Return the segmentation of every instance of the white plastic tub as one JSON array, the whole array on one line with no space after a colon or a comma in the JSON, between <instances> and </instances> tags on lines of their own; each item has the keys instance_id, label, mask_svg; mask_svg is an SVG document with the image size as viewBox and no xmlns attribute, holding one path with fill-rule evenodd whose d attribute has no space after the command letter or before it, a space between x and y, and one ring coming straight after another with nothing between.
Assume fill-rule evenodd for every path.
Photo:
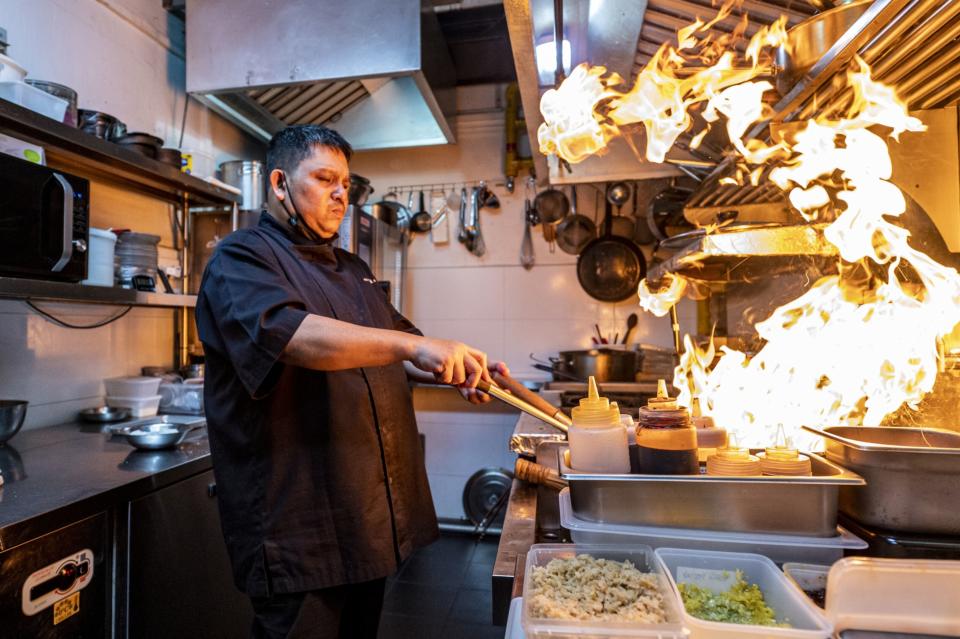
<instances>
[{"instance_id":1,"label":"white plastic tub","mask_svg":"<svg viewBox=\"0 0 960 639\"><path fill-rule=\"evenodd\" d=\"M523 597L522 626L527 639L547 638L554 639L561 637L592 639L631 637L650 639L681 639L685 637L682 624L683 615L679 599L666 574L650 547L641 545L629 547L602 545L559 544L535 544L529 548L526 561ZM553 559L570 559L586 553L593 557L619 561L629 560L641 572L656 573L663 599L668 622L660 624L646 624L635 622L614 622L536 618L532 616L530 609L533 567L546 565Z\"/></svg>"},{"instance_id":2,"label":"white plastic tub","mask_svg":"<svg viewBox=\"0 0 960 639\"><path fill-rule=\"evenodd\" d=\"M848 558L835 563L831 568L827 582L827 615L839 632L852 630L944 636L960 636L960 561L859 558Z\"/></svg>"},{"instance_id":3,"label":"white plastic tub","mask_svg":"<svg viewBox=\"0 0 960 639\"><path fill-rule=\"evenodd\" d=\"M27 70L11 58L3 54L0 54L0 82L22 82L27 74Z\"/></svg>"},{"instance_id":4,"label":"white plastic tub","mask_svg":"<svg viewBox=\"0 0 960 639\"><path fill-rule=\"evenodd\" d=\"M763 555L779 563L787 562L832 563L843 556L845 550L865 549L869 544L842 528L838 528L838 536L823 538L818 537L726 532L690 529L636 526L620 524L607 524L578 519L573 511L568 487L559 493L560 524L570 532L571 538L575 543L596 544L644 544L654 548L665 547L742 552L750 552Z\"/></svg>"},{"instance_id":5,"label":"white plastic tub","mask_svg":"<svg viewBox=\"0 0 960 639\"><path fill-rule=\"evenodd\" d=\"M108 406L126 408L130 409L132 417L151 417L157 414L161 397L160 395L145 397L133 397L111 396L106 396L106 402Z\"/></svg>"},{"instance_id":6,"label":"white plastic tub","mask_svg":"<svg viewBox=\"0 0 960 639\"><path fill-rule=\"evenodd\" d=\"M114 286L114 251L117 237L112 231L96 228L89 228L88 277L81 283L86 285L105 286Z\"/></svg>"},{"instance_id":7,"label":"white plastic tub","mask_svg":"<svg viewBox=\"0 0 960 639\"><path fill-rule=\"evenodd\" d=\"M69 105L67 101L35 88L22 82L8 82L0 81L0 98L7 100L52 119L62 122Z\"/></svg>"},{"instance_id":8,"label":"white plastic tub","mask_svg":"<svg viewBox=\"0 0 960 639\"><path fill-rule=\"evenodd\" d=\"M159 408L161 412L169 414L185 414L202 415L204 409L203 398L204 388L202 378L198 383L193 380L189 380L184 383L164 383L160 385L159 390L161 400Z\"/></svg>"},{"instance_id":9,"label":"white plastic tub","mask_svg":"<svg viewBox=\"0 0 960 639\"><path fill-rule=\"evenodd\" d=\"M135 376L123 376L121 377L109 378L104 380L105 387L107 396L123 397L128 398L144 398L158 395L158 390L162 379L157 377Z\"/></svg>"},{"instance_id":10,"label":"white plastic tub","mask_svg":"<svg viewBox=\"0 0 960 639\"><path fill-rule=\"evenodd\" d=\"M671 548L660 548L654 552L663 564L678 599L680 598L677 582L697 581L702 587L712 587L714 578L723 582L723 577L738 570L742 571L746 581L759 586L766 602L773 610L778 621L789 623L792 627L786 628L715 622L695 618L684 610L684 625L690 630L692 639L742 639L747 637L770 639L829 639L832 635L832 626L820 610L766 557L757 554L705 551ZM723 587L710 588L721 592Z\"/></svg>"}]
</instances>

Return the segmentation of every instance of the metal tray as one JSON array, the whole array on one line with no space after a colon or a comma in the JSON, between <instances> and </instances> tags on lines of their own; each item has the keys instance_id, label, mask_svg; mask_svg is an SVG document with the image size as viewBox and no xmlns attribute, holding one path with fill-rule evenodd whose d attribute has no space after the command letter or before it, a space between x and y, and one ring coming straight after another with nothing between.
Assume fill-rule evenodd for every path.
<instances>
[{"instance_id":1,"label":"metal tray","mask_svg":"<svg viewBox=\"0 0 960 639\"><path fill-rule=\"evenodd\" d=\"M960 535L960 509L949 507L960 494L960 433L932 428L890 427L838 427L820 429L805 427L808 431L824 436L826 443L826 455L828 459L863 476L869 485L863 490L842 490L840 494L840 509L858 522L890 531L953 536Z\"/></svg>"},{"instance_id":2,"label":"metal tray","mask_svg":"<svg viewBox=\"0 0 960 639\"><path fill-rule=\"evenodd\" d=\"M814 477L725 477L702 475L587 474L575 472L566 464L563 447L558 449L560 474L569 484L573 512L581 519L602 523L703 529L707 530L831 537L836 535L839 488L865 485L861 477L815 454L810 453Z\"/></svg>"}]
</instances>

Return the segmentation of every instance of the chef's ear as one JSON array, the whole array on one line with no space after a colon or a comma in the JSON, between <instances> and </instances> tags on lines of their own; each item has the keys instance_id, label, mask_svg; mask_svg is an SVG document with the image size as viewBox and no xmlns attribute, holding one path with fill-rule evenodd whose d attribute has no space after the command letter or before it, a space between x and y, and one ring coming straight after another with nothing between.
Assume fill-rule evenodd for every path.
<instances>
[{"instance_id":1,"label":"chef's ear","mask_svg":"<svg viewBox=\"0 0 960 639\"><path fill-rule=\"evenodd\" d=\"M271 189L278 201L282 201L286 198L287 184L285 175L282 169L273 169L270 173L269 178Z\"/></svg>"}]
</instances>

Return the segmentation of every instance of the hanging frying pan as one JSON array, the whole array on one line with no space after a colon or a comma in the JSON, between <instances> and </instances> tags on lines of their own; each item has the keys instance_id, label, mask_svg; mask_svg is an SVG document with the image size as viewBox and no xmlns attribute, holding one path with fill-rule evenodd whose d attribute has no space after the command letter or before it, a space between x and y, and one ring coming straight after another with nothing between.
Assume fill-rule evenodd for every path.
<instances>
[{"instance_id":1,"label":"hanging frying pan","mask_svg":"<svg viewBox=\"0 0 960 639\"><path fill-rule=\"evenodd\" d=\"M606 302L619 302L636 295L639 283L646 274L646 261L639 247L629 239L614 235L612 231L612 204L607 200L605 210L605 234L589 243L579 255L577 263L577 274L579 283L586 293L595 299Z\"/></svg>"}]
</instances>

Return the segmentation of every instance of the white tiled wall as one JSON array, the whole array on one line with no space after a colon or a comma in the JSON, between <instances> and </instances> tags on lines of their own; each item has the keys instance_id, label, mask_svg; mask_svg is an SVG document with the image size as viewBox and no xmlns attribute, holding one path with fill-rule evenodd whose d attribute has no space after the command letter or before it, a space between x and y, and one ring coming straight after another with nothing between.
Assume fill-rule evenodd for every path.
<instances>
[{"instance_id":1,"label":"white tiled wall","mask_svg":"<svg viewBox=\"0 0 960 639\"><path fill-rule=\"evenodd\" d=\"M24 428L33 428L72 420L79 410L103 404L103 378L138 373L143 365L172 365L173 311L162 309L134 309L124 318L100 328L85 330L63 328L34 313L22 302L0 300L0 398L30 401ZM122 309L108 306L83 306L63 304L38 304L47 312L72 324L85 325L98 323Z\"/></svg>"},{"instance_id":2,"label":"white tiled wall","mask_svg":"<svg viewBox=\"0 0 960 639\"><path fill-rule=\"evenodd\" d=\"M626 317L636 311L641 319L631 339L669 347L672 343L668 319L645 315L633 300L614 305L593 300L581 289L576 276L576 257L556 249L552 254L538 227L534 231L536 264L529 272L518 264L523 230L524 191L521 179L512 195L503 187L503 113L495 109L499 87L486 86L458 89L458 109L473 112L455 119L457 145L407 150L360 152L351 161L351 170L371 179L376 190L372 198L376 202L391 186L490 179L501 204L499 210L482 209L480 222L488 252L478 258L456 241L456 219L452 220L448 244L434 244L426 234L414 237L409 248L404 312L429 336L461 340L487 352L491 359L506 361L515 375L542 379L549 375L532 368L531 353L543 359L561 350L590 347L595 322L606 335L625 331ZM491 465L512 468L514 458L506 449L518 414L512 411L471 408L454 391L417 389L417 421L427 440L427 465L438 514L447 517L462 517L461 495L465 481L477 469ZM597 191L588 186L578 189L579 211L593 217ZM684 301L679 309L684 331L694 332L695 305Z\"/></svg>"}]
</instances>

